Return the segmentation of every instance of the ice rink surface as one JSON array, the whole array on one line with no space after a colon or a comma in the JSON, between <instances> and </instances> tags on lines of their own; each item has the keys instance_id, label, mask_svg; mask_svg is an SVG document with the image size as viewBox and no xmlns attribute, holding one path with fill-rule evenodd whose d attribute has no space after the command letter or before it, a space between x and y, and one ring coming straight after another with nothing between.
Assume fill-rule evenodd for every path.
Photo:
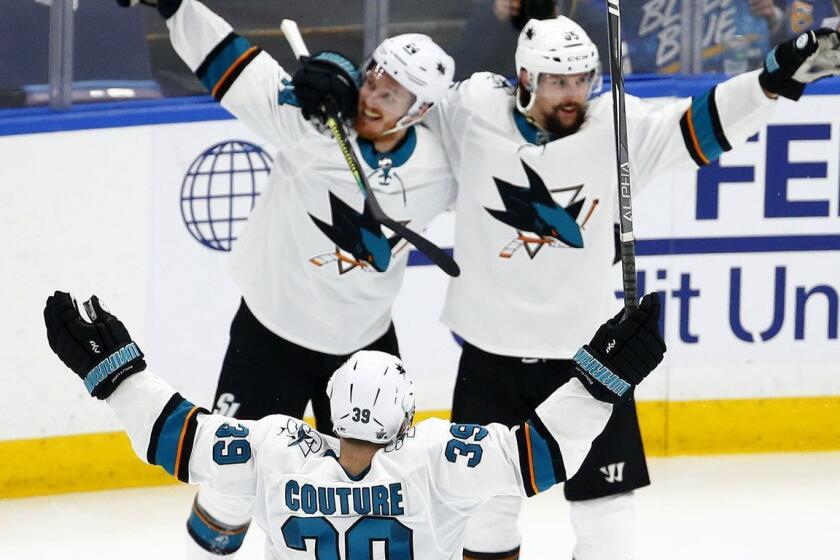
<instances>
[{"instance_id":1,"label":"ice rink surface","mask_svg":"<svg viewBox=\"0 0 840 560\"><path fill-rule=\"evenodd\" d=\"M649 460L653 485L636 493L637 535L636 560L743 560L840 559L840 452L699 457L655 458ZM118 558L122 560L175 559L182 558L183 528L195 489L184 485L152 488L63 495L0 501L0 560L82 560ZM568 508L561 490L554 489L527 502L521 522L524 537L522 559L571 559L572 535L568 519ZM254 526L236 558L241 560L262 559L263 534Z\"/></svg>"}]
</instances>

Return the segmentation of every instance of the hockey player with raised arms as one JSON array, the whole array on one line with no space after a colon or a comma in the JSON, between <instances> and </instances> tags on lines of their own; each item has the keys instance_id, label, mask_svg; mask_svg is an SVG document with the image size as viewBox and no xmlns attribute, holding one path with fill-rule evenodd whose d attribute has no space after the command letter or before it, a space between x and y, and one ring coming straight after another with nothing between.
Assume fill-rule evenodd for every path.
<instances>
[{"instance_id":1,"label":"hockey player with raised arms","mask_svg":"<svg viewBox=\"0 0 840 560\"><path fill-rule=\"evenodd\" d=\"M613 303L614 224L618 217L615 142L610 94L599 96L600 64L597 47L573 20L563 17L525 24L515 54L518 88L496 74L479 73L460 83L436 107L428 122L441 136L458 183L454 249L462 274L450 281L442 321L464 341L453 400L452 421L462 423L515 425L575 372L573 357L584 336L598 325L602 310ZM807 83L838 72L838 33L823 29L805 33L769 52L763 69L736 76L693 98L660 105L626 96L626 117L634 192L665 170L703 166L758 132L773 110L778 96L798 100ZM633 489L650 484L633 402L617 404L612 419L577 474L564 485L576 538L574 560L626 560L633 557ZM518 496L494 500L477 511L466 530L465 559L514 559L519 557ZM579 420L573 414L555 418L571 426Z\"/></svg>"},{"instance_id":2,"label":"hockey player with raised arms","mask_svg":"<svg viewBox=\"0 0 840 560\"><path fill-rule=\"evenodd\" d=\"M327 93L337 99L365 173L385 213L418 232L454 201L454 182L438 139L417 123L448 90L454 71L454 61L426 35L408 34L390 38L378 46L361 75L345 57L329 51L312 55L292 76L269 55L234 32L230 25L196 0L143 1L154 6L166 20L173 48L220 104L277 150L267 187L263 190L232 253L232 274L244 298L230 328L230 341L214 396L215 410L241 418L254 420L275 412L301 418L310 399L318 427L327 433L331 432L329 408L324 391L329 376L351 353L364 348L399 354L397 339L390 312L407 264L407 244L373 220L334 139L316 118ZM250 516L235 502L201 487L189 524L188 558L230 557L244 536ZM117 0L122 5L138 4L137 0Z\"/></svg>"},{"instance_id":3,"label":"hockey player with raised arms","mask_svg":"<svg viewBox=\"0 0 840 560\"><path fill-rule=\"evenodd\" d=\"M592 340L578 351L576 377L556 389L522 422L511 428L500 425L454 424L433 418L413 425L415 386L398 357L378 351L358 351L334 372L326 387L336 438L316 432L300 420L279 414L256 421L233 419L195 406L146 369L146 358L121 321L103 308L95 296L83 304L89 320L84 320L69 293L57 292L47 299L44 314L48 344L61 360L81 378L91 396L104 400L120 418L140 459L162 467L181 481L201 485L246 504L266 536L266 559L299 559L338 560L385 558L392 560L454 560L461 557L466 519L492 496L532 496L572 477L610 416L615 400L630 398L634 388L662 361L665 345L657 331L660 305L656 294L645 297L639 308L625 317L617 316L599 327ZM241 541L242 534L227 533L227 539ZM205 530L197 521L194 530Z\"/></svg>"}]
</instances>

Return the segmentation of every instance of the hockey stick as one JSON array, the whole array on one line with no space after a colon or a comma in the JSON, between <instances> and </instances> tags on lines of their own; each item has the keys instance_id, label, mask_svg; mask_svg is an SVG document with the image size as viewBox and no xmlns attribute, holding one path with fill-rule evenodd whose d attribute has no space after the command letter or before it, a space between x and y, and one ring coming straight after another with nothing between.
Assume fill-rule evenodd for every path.
<instances>
[{"instance_id":1,"label":"hockey stick","mask_svg":"<svg viewBox=\"0 0 840 560\"><path fill-rule=\"evenodd\" d=\"M364 175L358 159L348 138L343 125L337 116L337 111L333 104L322 105L326 126L332 131L347 165L357 184L374 219L413 245L424 254L437 266L450 276L457 277L460 273L459 267L454 259L439 247L424 237L391 218L383 211ZM290 45L296 58L309 55L296 23L292 20L284 19L281 25L281 29Z\"/></svg>"},{"instance_id":2,"label":"hockey stick","mask_svg":"<svg viewBox=\"0 0 840 560\"><path fill-rule=\"evenodd\" d=\"M638 308L637 284L635 260L635 244L634 240L631 195L631 183L625 110L625 97L622 67L620 17L619 0L608 0L608 41L613 102L614 129L616 141L618 192L620 223L620 250L622 269L625 309L628 313Z\"/></svg>"}]
</instances>

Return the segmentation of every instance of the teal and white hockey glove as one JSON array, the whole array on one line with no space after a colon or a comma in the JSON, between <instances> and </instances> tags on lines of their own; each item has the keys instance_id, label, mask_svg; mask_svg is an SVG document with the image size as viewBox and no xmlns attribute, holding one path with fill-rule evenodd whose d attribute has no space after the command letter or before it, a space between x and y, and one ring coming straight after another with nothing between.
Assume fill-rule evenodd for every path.
<instances>
[{"instance_id":1,"label":"teal and white hockey glove","mask_svg":"<svg viewBox=\"0 0 840 560\"><path fill-rule=\"evenodd\" d=\"M765 90L793 100L798 100L803 93L806 85L825 77L840 74L840 33L826 27L802 33L795 38L780 44L768 53L765 59L764 69L759 76L759 82Z\"/></svg>"},{"instance_id":2,"label":"teal and white hockey glove","mask_svg":"<svg viewBox=\"0 0 840 560\"><path fill-rule=\"evenodd\" d=\"M49 345L59 358L83 380L88 391L91 395L100 399L106 399L125 378L146 368L143 353L133 341L122 322L102 308L97 297L93 296L83 304L91 322L86 321L81 316L75 300L68 293L57 291L53 296L48 297L44 311L44 317Z\"/></svg>"},{"instance_id":3,"label":"teal and white hockey glove","mask_svg":"<svg viewBox=\"0 0 840 560\"><path fill-rule=\"evenodd\" d=\"M576 375L595 399L615 404L632 398L635 388L662 360L667 347L659 332L660 300L656 292L644 296L639 307L623 320L624 310L601 326L589 344L582 347L574 357Z\"/></svg>"}]
</instances>

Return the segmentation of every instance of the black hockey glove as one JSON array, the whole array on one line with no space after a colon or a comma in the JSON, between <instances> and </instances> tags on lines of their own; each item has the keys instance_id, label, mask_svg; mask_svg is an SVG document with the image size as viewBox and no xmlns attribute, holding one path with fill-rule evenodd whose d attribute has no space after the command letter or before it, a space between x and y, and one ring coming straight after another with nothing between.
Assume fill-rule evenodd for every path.
<instances>
[{"instance_id":1,"label":"black hockey glove","mask_svg":"<svg viewBox=\"0 0 840 560\"><path fill-rule=\"evenodd\" d=\"M117 4L122 7L132 7L139 4L157 8L160 14L166 19L172 16L177 11L181 4L181 0L116 0Z\"/></svg>"},{"instance_id":2,"label":"black hockey glove","mask_svg":"<svg viewBox=\"0 0 840 560\"><path fill-rule=\"evenodd\" d=\"M519 12L511 17L511 23L516 29L521 31L530 19L544 20L556 17L557 11L555 0L522 0L520 4Z\"/></svg>"},{"instance_id":3,"label":"black hockey glove","mask_svg":"<svg viewBox=\"0 0 840 560\"><path fill-rule=\"evenodd\" d=\"M73 298L67 293L56 291L53 296L48 297L44 311L44 317L49 345L59 358L83 380L88 391L92 396L102 399L108 397L125 378L146 368L143 354L132 340L123 323L102 308L97 297L93 296L83 304L91 323L83 319Z\"/></svg>"},{"instance_id":4,"label":"black hockey glove","mask_svg":"<svg viewBox=\"0 0 840 560\"><path fill-rule=\"evenodd\" d=\"M644 296L638 309L621 322L624 310L601 326L589 344L582 347L574 357L576 375L595 399L616 404L632 398L635 387L662 361L666 346L659 332L658 320L660 313L660 301L656 292Z\"/></svg>"},{"instance_id":5,"label":"black hockey glove","mask_svg":"<svg viewBox=\"0 0 840 560\"><path fill-rule=\"evenodd\" d=\"M301 66L295 74L292 81L297 99L299 100L303 116L308 120L313 116L322 116L322 106L333 105L343 119L351 119L356 116L359 90L359 74L355 64L339 53L323 51L311 57L301 57Z\"/></svg>"},{"instance_id":6,"label":"black hockey glove","mask_svg":"<svg viewBox=\"0 0 840 560\"><path fill-rule=\"evenodd\" d=\"M802 33L794 39L781 43L768 53L765 59L764 69L759 76L760 85L768 91L793 100L798 100L803 93L805 85L827 76L840 74L840 33L827 27Z\"/></svg>"}]
</instances>

